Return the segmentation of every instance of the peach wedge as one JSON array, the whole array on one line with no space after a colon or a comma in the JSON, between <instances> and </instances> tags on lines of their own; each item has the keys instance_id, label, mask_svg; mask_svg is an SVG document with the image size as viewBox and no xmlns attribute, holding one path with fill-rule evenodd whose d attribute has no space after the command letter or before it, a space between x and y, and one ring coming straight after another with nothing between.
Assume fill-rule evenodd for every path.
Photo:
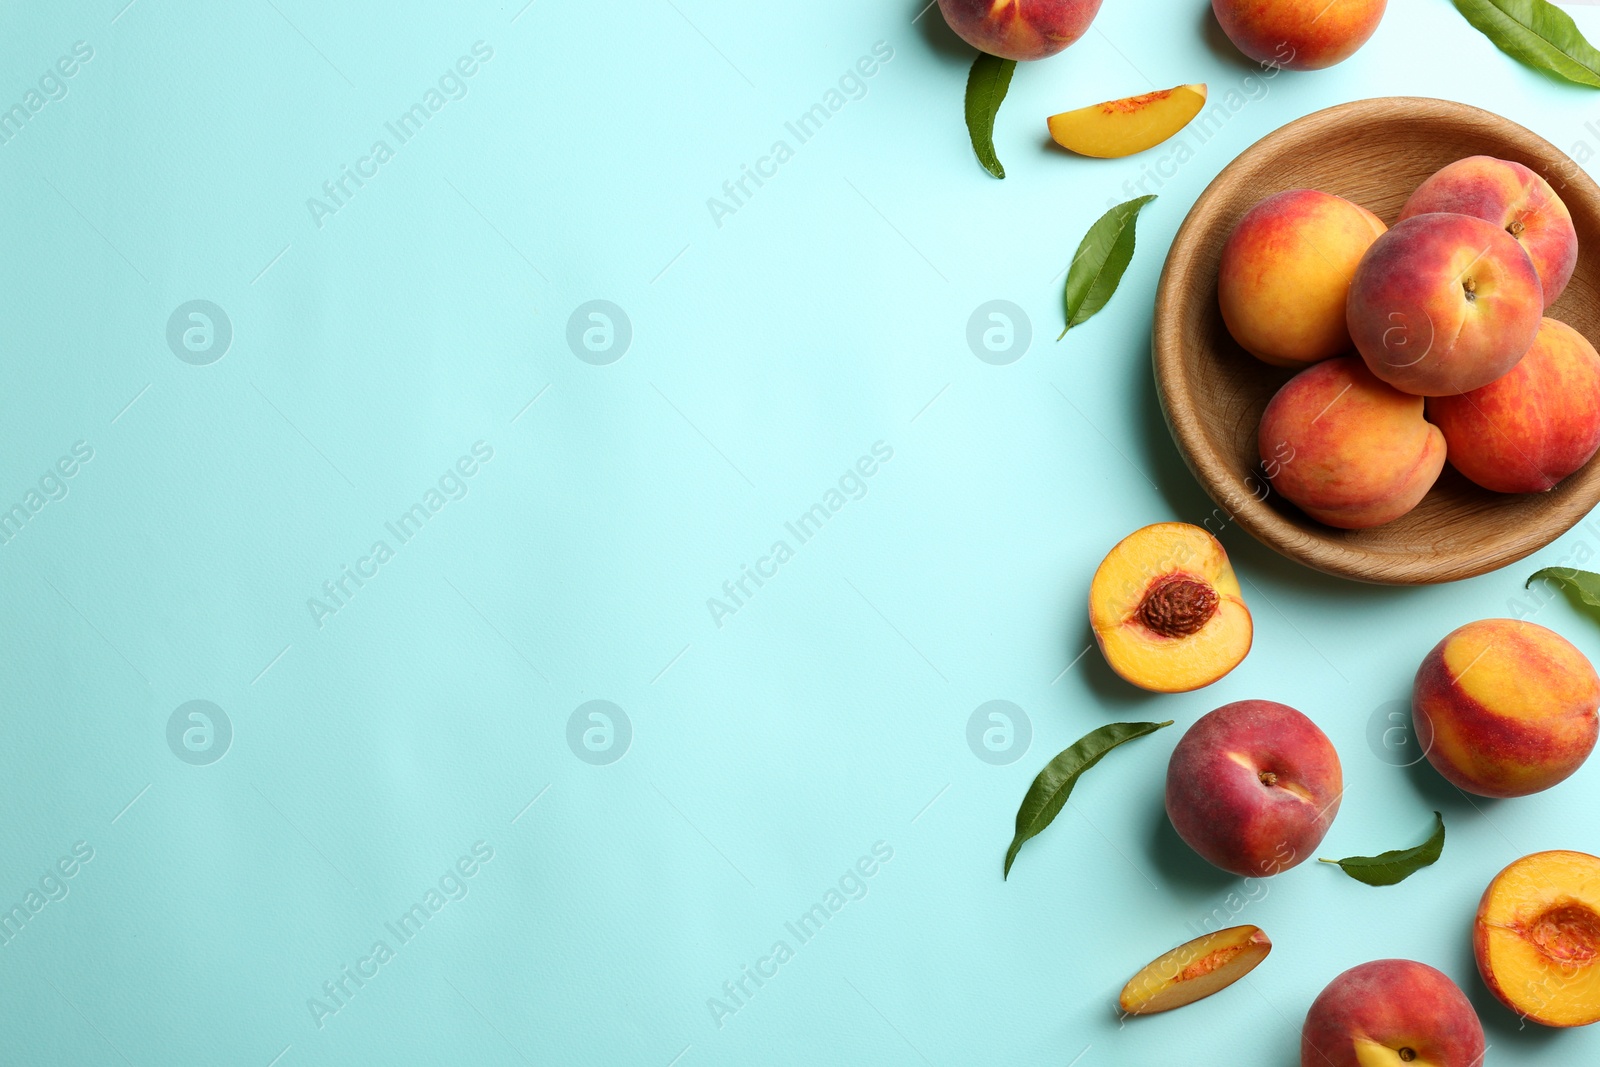
<instances>
[{"instance_id":1,"label":"peach wedge","mask_svg":"<svg viewBox=\"0 0 1600 1067\"><path fill-rule=\"evenodd\" d=\"M1219 992L1247 974L1266 958L1272 946L1266 934L1256 926L1244 925L1205 934L1171 950L1144 967L1127 983L1119 998L1120 1008L1129 1015L1153 1014L1181 1007Z\"/></svg>"},{"instance_id":2,"label":"peach wedge","mask_svg":"<svg viewBox=\"0 0 1600 1067\"><path fill-rule=\"evenodd\" d=\"M1165 141L1181 130L1199 113L1207 98L1207 87L1202 82L1101 103L1053 115L1046 121L1053 140L1062 147L1081 155L1099 158L1119 158L1141 152Z\"/></svg>"},{"instance_id":3,"label":"peach wedge","mask_svg":"<svg viewBox=\"0 0 1600 1067\"><path fill-rule=\"evenodd\" d=\"M1230 672L1248 654L1254 633L1251 616L1241 597L1241 589L1221 544L1204 529L1189 524L1168 522L1147 526L1122 539L1104 559L1092 579L1089 598L1090 624L1102 653L1116 674L1139 687L1156 692L1186 692L1210 684Z\"/></svg>"},{"instance_id":4,"label":"peach wedge","mask_svg":"<svg viewBox=\"0 0 1600 1067\"><path fill-rule=\"evenodd\" d=\"M1474 926L1474 951L1479 970L1488 988L1517 1015L1549 1027L1572 1027L1600 1022L1600 858L1581 852L1560 850L1536 853L1513 862L1490 883L1482 898Z\"/></svg>"}]
</instances>

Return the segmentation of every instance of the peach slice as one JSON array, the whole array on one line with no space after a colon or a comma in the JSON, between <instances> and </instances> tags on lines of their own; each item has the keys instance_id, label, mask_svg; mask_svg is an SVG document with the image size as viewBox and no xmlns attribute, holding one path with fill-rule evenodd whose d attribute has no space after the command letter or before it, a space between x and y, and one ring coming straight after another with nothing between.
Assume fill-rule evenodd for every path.
<instances>
[{"instance_id":1,"label":"peach slice","mask_svg":"<svg viewBox=\"0 0 1600 1067\"><path fill-rule=\"evenodd\" d=\"M1090 624L1100 649L1113 670L1130 683L1154 692L1187 692L1219 680L1241 662L1251 647L1254 624L1222 545L1204 529L1184 523L1167 522L1147 526L1127 536L1110 551L1094 574L1089 595Z\"/></svg>"},{"instance_id":2,"label":"peach slice","mask_svg":"<svg viewBox=\"0 0 1600 1067\"><path fill-rule=\"evenodd\" d=\"M1508 866L1490 883L1481 900L1474 926L1474 951L1480 973L1490 990L1515 1014L1550 1027L1584 1026L1600 1021L1600 858L1582 852L1559 850L1527 855Z\"/></svg>"},{"instance_id":3,"label":"peach slice","mask_svg":"<svg viewBox=\"0 0 1600 1067\"><path fill-rule=\"evenodd\" d=\"M1131 1015L1153 1014L1184 1006L1220 991L1246 975L1265 959L1273 946L1266 934L1258 927L1246 925L1221 930L1198 937L1165 953L1140 970L1125 986L1118 1000L1122 1010Z\"/></svg>"},{"instance_id":4,"label":"peach slice","mask_svg":"<svg viewBox=\"0 0 1600 1067\"><path fill-rule=\"evenodd\" d=\"M1144 151L1167 140L1186 126L1199 112L1207 100L1207 87L1203 82L1104 102L1050 116L1047 121L1050 134L1057 144L1077 154L1099 158L1118 158Z\"/></svg>"}]
</instances>

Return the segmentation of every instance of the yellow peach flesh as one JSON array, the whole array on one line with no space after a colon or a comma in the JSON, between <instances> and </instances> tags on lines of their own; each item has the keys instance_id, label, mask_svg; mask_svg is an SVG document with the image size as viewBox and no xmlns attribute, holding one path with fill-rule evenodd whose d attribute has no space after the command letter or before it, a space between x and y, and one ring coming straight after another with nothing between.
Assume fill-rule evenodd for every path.
<instances>
[{"instance_id":1,"label":"yellow peach flesh","mask_svg":"<svg viewBox=\"0 0 1600 1067\"><path fill-rule=\"evenodd\" d=\"M1081 155L1099 158L1118 158L1141 152L1165 141L1185 127L1203 107L1206 100L1206 85L1200 83L1114 100L1053 115L1046 121L1052 137L1062 147Z\"/></svg>"},{"instance_id":2,"label":"yellow peach flesh","mask_svg":"<svg viewBox=\"0 0 1600 1067\"><path fill-rule=\"evenodd\" d=\"M1126 985L1119 999L1120 1007L1129 1014L1154 1014L1183 1006L1218 992L1253 970L1271 952L1271 943L1263 931L1253 926L1239 926L1204 935L1167 952L1140 970Z\"/></svg>"},{"instance_id":3,"label":"yellow peach flesh","mask_svg":"<svg viewBox=\"0 0 1600 1067\"><path fill-rule=\"evenodd\" d=\"M1515 1013L1545 1025L1557 1027L1588 1025L1600 1020L1600 859L1582 852L1552 851L1527 856L1508 867L1490 884L1481 902L1475 927L1474 946L1479 968L1490 989Z\"/></svg>"},{"instance_id":4,"label":"yellow peach flesh","mask_svg":"<svg viewBox=\"0 0 1600 1067\"><path fill-rule=\"evenodd\" d=\"M1113 548L1095 573L1090 592L1090 625L1108 662L1119 675L1136 685L1157 692L1184 692L1207 685L1226 674L1244 658L1252 642L1252 622L1237 580L1219 542L1204 530L1184 523L1161 523L1136 531ZM1169 626L1162 626L1161 600L1170 595L1180 609Z\"/></svg>"}]
</instances>

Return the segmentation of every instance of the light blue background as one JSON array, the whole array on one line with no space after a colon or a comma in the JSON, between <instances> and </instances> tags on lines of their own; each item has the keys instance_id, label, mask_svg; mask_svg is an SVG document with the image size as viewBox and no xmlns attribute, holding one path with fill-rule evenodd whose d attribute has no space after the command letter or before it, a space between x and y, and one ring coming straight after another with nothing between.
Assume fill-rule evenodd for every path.
<instances>
[{"instance_id":1,"label":"light blue background","mask_svg":"<svg viewBox=\"0 0 1600 1067\"><path fill-rule=\"evenodd\" d=\"M1085 588L1102 553L1139 524L1211 514L1160 422L1147 358L1152 297L1164 250L1197 192L1242 148L1296 116L1365 95L1436 94L1500 111L1558 143L1600 149L1600 94L1548 81L1500 55L1443 0L1398 1L1370 45L1337 70L1276 78L1155 190L1123 288L1105 312L1059 345L1061 273L1086 226L1172 147L1117 162L1068 158L1046 144L1045 114L1190 80L1249 93L1251 72L1197 3L1109 0L1089 36L1061 57L1020 70L998 122L1004 183L975 164L960 117L969 51L921 3L750 5L721 0L330 5L298 0L11 5L0 38L6 107L80 40L94 55L0 152L6 218L0 502L9 507L80 440L94 455L0 552L4 741L0 780L0 906L19 902L78 840L94 855L0 952L0 1047L18 1064L1078 1064L1298 1062L1298 1024L1315 993L1341 969L1378 956L1413 956L1449 971L1482 1008L1496 1063L1579 1062L1600 1053L1600 1032L1521 1031L1475 978L1466 934L1478 893L1504 863L1538 848L1599 849L1600 768L1536 798L1473 807L1428 770L1395 768L1367 740L1432 643L1465 620L1503 614L1533 566L1600 548L1598 524L1503 572L1441 588L1358 587L1287 564L1232 528L1223 532L1256 618L1255 651L1235 673L1199 694L1151 698L1119 682L1087 646ZM1420 841L1437 807L1451 826L1444 860L1395 889L1373 890L1313 863L1279 876L1235 920L1264 926L1278 947L1250 980L1196 1007L1119 1027L1113 998L1135 968L1194 932L1239 887L1184 851L1160 812L1164 764L1182 729L1214 705L1247 696L1285 700L1315 717L1342 752L1349 789L1323 855L1363 854ZM1103 721L1167 718L1179 724L1108 758L1002 884L999 869L1018 799L1047 758ZM880 440L894 458L720 628L706 604ZM879 41L894 57L733 215L715 223L706 204ZM493 58L319 228L306 204L480 40ZM1019 362L981 363L964 339L972 310L996 298L1024 307L1034 336ZM167 346L168 316L194 298L224 308L234 339L220 362L191 366ZM224 759L196 767L167 747L167 719L194 698L220 705L234 732ZM968 716L994 698L1025 709L1033 743L1014 764L992 766L967 747ZM580 361L566 343L568 316L594 298L625 309L632 346L609 366ZM593 766L568 748L568 718L590 699L623 707L633 732L623 759ZM480 440L494 457L404 546L384 530ZM878 841L894 853L809 944L784 931ZM478 841L494 855L408 944L385 931ZM306 1002L382 938L395 956L319 1027ZM306 603L381 538L395 555L320 627ZM795 954L720 1028L706 1003L782 938ZM1536 616L1600 656L1600 630L1557 602Z\"/></svg>"}]
</instances>

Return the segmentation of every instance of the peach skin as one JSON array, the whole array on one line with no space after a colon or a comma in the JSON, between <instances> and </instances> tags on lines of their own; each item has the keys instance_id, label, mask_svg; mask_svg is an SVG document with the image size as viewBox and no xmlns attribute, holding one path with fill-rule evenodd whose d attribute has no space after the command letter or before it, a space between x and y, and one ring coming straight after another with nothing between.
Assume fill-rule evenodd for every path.
<instances>
[{"instance_id":1,"label":"peach skin","mask_svg":"<svg viewBox=\"0 0 1600 1067\"><path fill-rule=\"evenodd\" d=\"M1438 478L1447 457L1443 433L1424 419L1424 399L1398 391L1375 378L1359 358L1348 356L1319 363L1295 376L1278 391L1263 413L1258 436L1259 452L1273 488L1316 520L1342 529L1362 529L1394 520L1414 507Z\"/></svg>"},{"instance_id":2,"label":"peach skin","mask_svg":"<svg viewBox=\"0 0 1600 1067\"><path fill-rule=\"evenodd\" d=\"M1545 308L1555 301L1568 284L1577 263L1578 241L1570 212L1543 177L1521 163L1480 155L1453 162L1430 177L1413 194L1401 211L1400 220L1424 213L1445 212L1470 215L1504 228L1528 253L1540 279Z\"/></svg>"},{"instance_id":3,"label":"peach skin","mask_svg":"<svg viewBox=\"0 0 1600 1067\"><path fill-rule=\"evenodd\" d=\"M1100 8L1101 0L939 0L940 9L951 28L968 43L981 51L1006 59L1028 61L1043 59L1062 51L1085 33Z\"/></svg>"},{"instance_id":4,"label":"peach skin","mask_svg":"<svg viewBox=\"0 0 1600 1067\"><path fill-rule=\"evenodd\" d=\"M1413 682L1413 716L1417 739L1433 766L1454 785L1472 794L1498 798L1525 796L1552 787L1573 774L1589 756L1600 733L1600 679L1585 655L1558 634L1534 623L1508 619L1489 619L1467 624L1448 634L1424 659Z\"/></svg>"},{"instance_id":5,"label":"peach skin","mask_svg":"<svg viewBox=\"0 0 1600 1067\"><path fill-rule=\"evenodd\" d=\"M1506 375L1469 393L1427 400L1428 417L1442 430L1448 446L1448 462L1471 480L1486 489L1504 493L1542 493L1585 465L1600 447L1600 355L1582 335L1563 323L1545 317L1527 355Z\"/></svg>"},{"instance_id":6,"label":"peach skin","mask_svg":"<svg viewBox=\"0 0 1600 1067\"><path fill-rule=\"evenodd\" d=\"M1481 976L1492 993L1519 1017L1550 1027L1585 1026L1600 1021L1600 858L1582 852L1561 850L1529 854L1506 867L1489 885L1481 898L1474 925L1473 951Z\"/></svg>"},{"instance_id":7,"label":"peach skin","mask_svg":"<svg viewBox=\"0 0 1600 1067\"><path fill-rule=\"evenodd\" d=\"M1244 700L1223 706L1201 717L1182 737L1171 756L1166 780L1165 807L1175 831L1204 859L1225 871L1247 877L1268 877L1305 861L1319 845L1338 812L1343 789L1341 765L1333 745L1315 723L1292 707L1265 700Z\"/></svg>"},{"instance_id":8,"label":"peach skin","mask_svg":"<svg viewBox=\"0 0 1600 1067\"><path fill-rule=\"evenodd\" d=\"M1322 69L1345 60L1373 35L1385 12L1386 0L1212 0L1214 14L1228 38L1247 56L1263 65L1299 71Z\"/></svg>"},{"instance_id":9,"label":"peach skin","mask_svg":"<svg viewBox=\"0 0 1600 1067\"><path fill-rule=\"evenodd\" d=\"M1387 959L1365 963L1347 970L1334 979L1313 1002L1302 1029L1301 1067L1481 1067L1487 1047L1481 1023L1468 998L1450 978L1432 967L1411 960Z\"/></svg>"},{"instance_id":10,"label":"peach skin","mask_svg":"<svg viewBox=\"0 0 1600 1067\"><path fill-rule=\"evenodd\" d=\"M1430 396L1457 394L1479 388L1509 371L1530 349L1542 315L1543 295L1539 277L1524 247L1500 226L1468 215L1433 213L1411 216L1376 240L1358 267L1348 295L1347 320L1355 345L1375 375L1404 392Z\"/></svg>"},{"instance_id":11,"label":"peach skin","mask_svg":"<svg viewBox=\"0 0 1600 1067\"><path fill-rule=\"evenodd\" d=\"M1358 264L1368 249L1387 228L1374 214L1348 200L1312 189L1296 189L1267 197L1244 214L1223 247L1218 279L1218 300L1227 328L1241 346L1261 360L1279 366L1300 367L1348 352L1353 347L1346 319L1347 295Z\"/></svg>"},{"instance_id":12,"label":"peach skin","mask_svg":"<svg viewBox=\"0 0 1600 1067\"><path fill-rule=\"evenodd\" d=\"M1167 522L1144 527L1121 540L1107 555L1094 573L1089 594L1089 617L1095 640L1112 669L1130 683L1155 692L1186 692L1212 683L1232 670L1249 652L1253 635L1252 618L1241 597L1239 584L1220 542L1199 526Z\"/></svg>"}]
</instances>

